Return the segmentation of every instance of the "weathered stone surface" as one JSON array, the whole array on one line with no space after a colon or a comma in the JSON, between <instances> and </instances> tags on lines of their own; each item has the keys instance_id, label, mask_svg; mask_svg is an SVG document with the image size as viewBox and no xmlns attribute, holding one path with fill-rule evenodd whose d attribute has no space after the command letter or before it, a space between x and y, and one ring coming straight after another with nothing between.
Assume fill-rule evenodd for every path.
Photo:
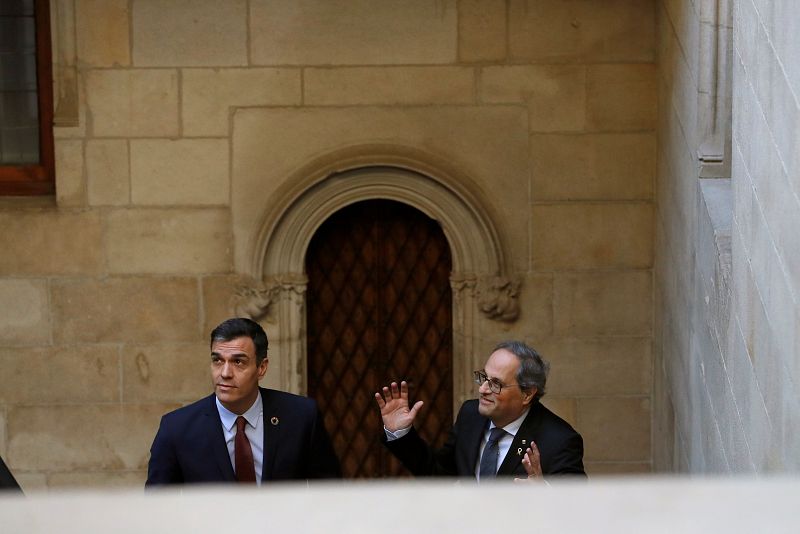
<instances>
[{"instance_id":1,"label":"weathered stone surface","mask_svg":"<svg viewBox=\"0 0 800 534\"><path fill-rule=\"evenodd\" d=\"M458 0L458 54L459 60L468 62L505 60L507 52L507 13L505 0Z\"/></svg>"},{"instance_id":2,"label":"weathered stone surface","mask_svg":"<svg viewBox=\"0 0 800 534\"><path fill-rule=\"evenodd\" d=\"M468 172L463 181L469 187L493 193L484 197L486 209L495 210L495 223L509 242L517 245L508 269L522 271L527 269L527 252L528 234L526 215L530 211L527 199L528 151L526 110L517 106L425 106L396 109L381 107L354 107L345 109L315 108L239 109L234 115L232 201L237 272L246 272L249 266L253 235L271 204L277 202L280 189L295 172L325 158L329 161L331 152L348 147L350 157L357 154L364 161L382 162L388 152L406 155L413 149L424 164L445 165L455 173ZM264 127L271 124L280 124L281 128ZM382 145L378 148L374 147L377 139Z\"/></svg>"},{"instance_id":3,"label":"weathered stone surface","mask_svg":"<svg viewBox=\"0 0 800 534\"><path fill-rule=\"evenodd\" d=\"M652 472L651 464L647 462L585 462L585 469L589 477L602 476L619 476L646 475Z\"/></svg>"},{"instance_id":4,"label":"weathered stone surface","mask_svg":"<svg viewBox=\"0 0 800 534\"><path fill-rule=\"evenodd\" d=\"M130 203L130 170L128 140L89 140L86 147L86 155L88 198L89 204L93 206L112 205L124 205Z\"/></svg>"},{"instance_id":5,"label":"weathered stone surface","mask_svg":"<svg viewBox=\"0 0 800 534\"><path fill-rule=\"evenodd\" d=\"M652 205L643 203L564 203L558 204L533 206L533 265L535 269L643 268L652 267L653 213Z\"/></svg>"},{"instance_id":6,"label":"weathered stone surface","mask_svg":"<svg viewBox=\"0 0 800 534\"><path fill-rule=\"evenodd\" d=\"M551 365L551 370L547 384L548 391L556 396L619 395L646 395L651 391L652 343L650 337L639 337L619 338L560 339L548 340L535 347Z\"/></svg>"},{"instance_id":7,"label":"weathered stone surface","mask_svg":"<svg viewBox=\"0 0 800 534\"><path fill-rule=\"evenodd\" d=\"M586 68L582 66L554 65L491 66L481 69L479 96L481 101L489 103L526 103L529 109L529 128L531 132L576 131L583 130L586 124Z\"/></svg>"},{"instance_id":8,"label":"weathered stone surface","mask_svg":"<svg viewBox=\"0 0 800 534\"><path fill-rule=\"evenodd\" d=\"M7 441L6 439L7 433L6 429L7 425L6 420L6 413L4 408L0 406L0 457L7 458L6 449L6 445Z\"/></svg>"},{"instance_id":9,"label":"weathered stone surface","mask_svg":"<svg viewBox=\"0 0 800 534\"><path fill-rule=\"evenodd\" d=\"M210 351L207 341L187 344L126 345L123 350L122 367L123 399L127 403L174 402L190 402L206 396L212 392L212 386L210 370Z\"/></svg>"},{"instance_id":10,"label":"weathered stone surface","mask_svg":"<svg viewBox=\"0 0 800 534\"><path fill-rule=\"evenodd\" d=\"M84 404L76 406L45 406L15 407L9 410L9 431L8 460L13 468L24 470L51 470L56 471L77 470L140 470L146 468L151 443L158 427L160 416L177 405L151 405L133 406ZM87 431L86 424L90 421L101 433Z\"/></svg>"},{"instance_id":11,"label":"weathered stone surface","mask_svg":"<svg viewBox=\"0 0 800 534\"><path fill-rule=\"evenodd\" d=\"M597 397L578 399L578 417L585 448L585 458L586 462L599 461L648 461L650 457L650 402L649 398L627 397Z\"/></svg>"},{"instance_id":12,"label":"weathered stone surface","mask_svg":"<svg viewBox=\"0 0 800 534\"><path fill-rule=\"evenodd\" d=\"M178 116L178 76L175 70L161 69L112 70L89 70L86 74L87 103L92 120L92 131L95 136L104 137L177 136L179 131Z\"/></svg>"},{"instance_id":13,"label":"weathered stone surface","mask_svg":"<svg viewBox=\"0 0 800 534\"><path fill-rule=\"evenodd\" d=\"M196 341L199 335L198 298L197 280L186 278L133 278L125 278L58 280L52 282L51 299L53 310L54 336L57 342L147 342L152 340L171 341Z\"/></svg>"},{"instance_id":14,"label":"weathered stone surface","mask_svg":"<svg viewBox=\"0 0 800 534\"><path fill-rule=\"evenodd\" d=\"M515 322L505 323L492 320L482 317L485 324L484 328L488 336L496 342L501 338L506 339L544 339L551 336L553 332L553 276L549 274L527 273L521 280L518 298L519 308L519 317Z\"/></svg>"},{"instance_id":15,"label":"weathered stone surface","mask_svg":"<svg viewBox=\"0 0 800 534\"><path fill-rule=\"evenodd\" d=\"M428 64L453 62L457 55L457 12L455 0L410 0L400 3L373 2L368 0L347 1L309 0L252 0L249 15L252 64L259 65Z\"/></svg>"},{"instance_id":16,"label":"weathered stone surface","mask_svg":"<svg viewBox=\"0 0 800 534\"><path fill-rule=\"evenodd\" d=\"M50 326L49 307L47 293L47 282L43 280L19 279L0 279L0 344L11 345L26 345L50 342Z\"/></svg>"},{"instance_id":17,"label":"weathered stone surface","mask_svg":"<svg viewBox=\"0 0 800 534\"><path fill-rule=\"evenodd\" d=\"M402 105L425 104L466 104L474 102L474 71L470 68L445 66L447 67L358 67L336 68L309 68L304 71L304 103L308 105L367 105L390 104Z\"/></svg>"},{"instance_id":18,"label":"weathered stone surface","mask_svg":"<svg viewBox=\"0 0 800 534\"><path fill-rule=\"evenodd\" d=\"M653 198L655 165L655 135L651 133L620 133L622 134L531 135L532 198L536 201L559 200L589 200L593 199L646 200Z\"/></svg>"},{"instance_id":19,"label":"weathered stone surface","mask_svg":"<svg viewBox=\"0 0 800 534\"><path fill-rule=\"evenodd\" d=\"M3 252L0 256L0 273L15 275L36 274L93 274L103 271L102 226L100 217L98 212L40 209L0 210L0 248Z\"/></svg>"},{"instance_id":20,"label":"weathered stone surface","mask_svg":"<svg viewBox=\"0 0 800 534\"><path fill-rule=\"evenodd\" d=\"M128 7L130 3L126 0L77 0L75 6L75 17L77 44L77 52L81 63L97 67L126 66L130 64L129 12Z\"/></svg>"},{"instance_id":21,"label":"weathered stone surface","mask_svg":"<svg viewBox=\"0 0 800 534\"><path fill-rule=\"evenodd\" d=\"M150 209L123 209L110 212L107 219L106 240L108 270L113 273L212 273L229 271L231 266L230 220L228 211L223 209L198 210L194 209L172 210Z\"/></svg>"},{"instance_id":22,"label":"weathered stone surface","mask_svg":"<svg viewBox=\"0 0 800 534\"><path fill-rule=\"evenodd\" d=\"M104 489L114 489L135 488L140 490L144 485L147 478L147 473L145 469L130 471L122 471L118 470L108 471L74 471L49 474L47 482L48 488L55 489L89 489L93 490Z\"/></svg>"},{"instance_id":23,"label":"weathered stone surface","mask_svg":"<svg viewBox=\"0 0 800 534\"><path fill-rule=\"evenodd\" d=\"M58 205L63 207L74 206L83 206L86 202L86 187L84 171L83 144L82 140L60 139L55 141L56 198Z\"/></svg>"},{"instance_id":24,"label":"weathered stone surface","mask_svg":"<svg viewBox=\"0 0 800 534\"><path fill-rule=\"evenodd\" d=\"M230 129L230 106L255 106L296 105L301 103L301 69L279 68L231 68L229 69L183 69L182 74L182 110L183 132L185 136L228 136Z\"/></svg>"},{"instance_id":25,"label":"weathered stone surface","mask_svg":"<svg viewBox=\"0 0 800 534\"><path fill-rule=\"evenodd\" d=\"M120 399L119 360L119 352L115 346L101 345L75 345L67 347L45 347L8 349L0 347L0 365L4 369L5 385L0 391L0 404L29 404L114 402ZM37 387L30 387L34 379Z\"/></svg>"},{"instance_id":26,"label":"weathered stone surface","mask_svg":"<svg viewBox=\"0 0 800 534\"><path fill-rule=\"evenodd\" d=\"M209 334L219 324L223 321L235 315L233 305L236 290L240 282L238 277L234 275L227 275L223 276L211 276L202 278L203 314L205 321L203 332Z\"/></svg>"},{"instance_id":27,"label":"weathered stone surface","mask_svg":"<svg viewBox=\"0 0 800 534\"><path fill-rule=\"evenodd\" d=\"M229 145L226 139L183 139L177 140L157 139L155 140L134 140L130 141L131 161L131 196L133 204L146 205L227 205L229 201Z\"/></svg>"},{"instance_id":28,"label":"weathered stone surface","mask_svg":"<svg viewBox=\"0 0 800 534\"><path fill-rule=\"evenodd\" d=\"M586 108L587 129L607 131L612 130L651 130L655 128L657 109L657 91L655 66L651 64L592 65L587 68Z\"/></svg>"},{"instance_id":29,"label":"weathered stone surface","mask_svg":"<svg viewBox=\"0 0 800 534\"><path fill-rule=\"evenodd\" d=\"M554 307L556 332L583 336L600 335L620 335L649 336L652 330L652 274L648 271L628 271L626 272L571 273L555 274L555 290Z\"/></svg>"},{"instance_id":30,"label":"weathered stone surface","mask_svg":"<svg viewBox=\"0 0 800 534\"><path fill-rule=\"evenodd\" d=\"M248 64L247 49L247 0L228 0L221 2L214 0L175 0L166 3L160 0L135 0L132 13L133 58L135 66L217 66L244 65Z\"/></svg>"},{"instance_id":31,"label":"weathered stone surface","mask_svg":"<svg viewBox=\"0 0 800 534\"><path fill-rule=\"evenodd\" d=\"M559 0L539 0L532 2L525 0L512 0L509 5L509 41L511 59L539 61L543 60L608 62L615 61L650 61L654 60L655 40L655 3L638 0L604 0L601 4L591 0L581 0L566 2Z\"/></svg>"}]
</instances>

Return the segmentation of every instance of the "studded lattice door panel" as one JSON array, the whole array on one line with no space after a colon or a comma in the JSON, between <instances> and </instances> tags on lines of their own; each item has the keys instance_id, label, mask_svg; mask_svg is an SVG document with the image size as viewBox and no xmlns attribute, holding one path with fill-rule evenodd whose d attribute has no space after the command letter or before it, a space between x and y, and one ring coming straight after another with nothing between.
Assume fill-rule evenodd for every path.
<instances>
[{"instance_id":1,"label":"studded lattice door panel","mask_svg":"<svg viewBox=\"0 0 800 534\"><path fill-rule=\"evenodd\" d=\"M452 421L452 318L450 285L451 259L447 241L439 225L421 212L404 204L382 200L358 202L335 213L320 227L309 246L306 263L309 280L307 298L308 364L308 394L318 401L346 477L361 478L406 475L406 471L385 449L379 440L383 431L378 409L373 396L379 387L395 380L405 379L410 383L412 400L424 400L425 404L417 419L417 429L431 444L442 445Z\"/></svg>"}]
</instances>

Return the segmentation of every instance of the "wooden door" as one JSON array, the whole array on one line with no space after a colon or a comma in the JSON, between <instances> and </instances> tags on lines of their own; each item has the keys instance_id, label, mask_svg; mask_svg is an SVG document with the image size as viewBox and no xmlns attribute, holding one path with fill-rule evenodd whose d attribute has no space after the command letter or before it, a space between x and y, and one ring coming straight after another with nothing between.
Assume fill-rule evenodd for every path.
<instances>
[{"instance_id":1,"label":"wooden door","mask_svg":"<svg viewBox=\"0 0 800 534\"><path fill-rule=\"evenodd\" d=\"M379 439L384 430L373 394L382 386L405 378L410 384L412 400L424 400L425 404L417 419L417 429L428 442L438 446L442 444L452 423L452 309L450 284L451 258L448 244L439 224L419 211L402 203L384 200L369 200L348 206L331 216L314 235L307 252L306 267L309 280L307 298L308 394L318 401L346 478L367 478L407 475L406 471L385 449Z\"/></svg>"}]
</instances>

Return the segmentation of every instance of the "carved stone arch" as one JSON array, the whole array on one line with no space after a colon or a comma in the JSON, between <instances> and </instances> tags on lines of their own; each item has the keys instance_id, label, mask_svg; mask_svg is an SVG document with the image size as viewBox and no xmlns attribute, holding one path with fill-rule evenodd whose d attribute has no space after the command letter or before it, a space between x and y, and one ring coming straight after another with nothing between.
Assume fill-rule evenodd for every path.
<instances>
[{"instance_id":1,"label":"carved stone arch","mask_svg":"<svg viewBox=\"0 0 800 534\"><path fill-rule=\"evenodd\" d=\"M383 199L398 201L414 207L439 222L451 248L453 267L451 278L453 297L454 400L456 407L469 396L471 371L481 364L482 356L476 357L477 328L476 312L481 311L493 320L514 321L518 314L517 297L520 282L508 276L506 254L501 237L488 213L468 187L469 179L456 174L429 155L410 154L410 149L377 150L374 146L369 150L359 147L349 153L332 154L299 171L287 180L287 189L265 214L251 249L253 253L251 265L253 282L239 291L240 298L235 313L258 319L269 313L277 323L278 337L273 341L281 360L271 364L274 373L277 362L278 386L302 394L306 388L305 292L307 280L304 270L305 255L312 237L323 222L339 209L362 200Z\"/></svg>"}]
</instances>

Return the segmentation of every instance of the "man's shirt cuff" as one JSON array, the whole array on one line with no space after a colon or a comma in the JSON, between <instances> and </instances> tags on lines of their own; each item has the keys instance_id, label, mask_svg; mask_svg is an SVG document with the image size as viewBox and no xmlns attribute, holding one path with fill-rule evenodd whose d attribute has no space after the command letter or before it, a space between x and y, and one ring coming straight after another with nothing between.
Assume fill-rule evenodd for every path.
<instances>
[{"instance_id":1,"label":"man's shirt cuff","mask_svg":"<svg viewBox=\"0 0 800 534\"><path fill-rule=\"evenodd\" d=\"M412 427L410 426L405 428L399 429L393 432L389 430L384 426L385 436L386 434L387 441L393 441L402 437L409 433Z\"/></svg>"}]
</instances>

